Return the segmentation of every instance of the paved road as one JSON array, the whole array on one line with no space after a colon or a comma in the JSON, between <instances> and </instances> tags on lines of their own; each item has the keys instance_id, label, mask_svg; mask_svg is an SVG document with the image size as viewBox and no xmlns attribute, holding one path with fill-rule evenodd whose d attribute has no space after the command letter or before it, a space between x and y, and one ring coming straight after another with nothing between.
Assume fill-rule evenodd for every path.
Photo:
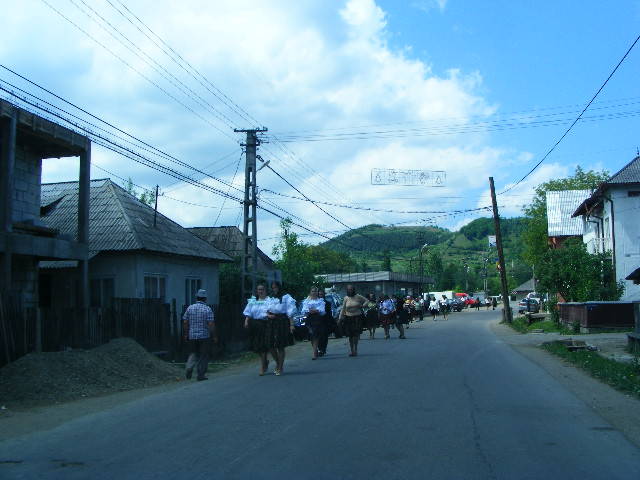
<instances>
[{"instance_id":1,"label":"paved road","mask_svg":"<svg viewBox=\"0 0 640 480\"><path fill-rule=\"evenodd\" d=\"M344 341L333 341L328 356L312 363L307 352L287 362L286 375L258 377L254 364L234 374L145 398L101 413L85 416L57 428L0 444L0 460L18 462L0 464L0 478L146 478L409 479L640 479L640 450L538 366L515 352L492 334L488 323L497 317L494 311L453 314L447 322L420 322L407 331L407 340L367 340L363 334L359 357L347 358Z\"/></svg>"}]
</instances>

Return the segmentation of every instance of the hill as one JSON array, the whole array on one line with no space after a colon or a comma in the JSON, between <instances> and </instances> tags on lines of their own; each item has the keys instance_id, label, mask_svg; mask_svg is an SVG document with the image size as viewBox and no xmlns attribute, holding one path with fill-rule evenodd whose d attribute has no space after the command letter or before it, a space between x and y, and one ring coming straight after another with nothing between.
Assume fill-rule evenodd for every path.
<instances>
[{"instance_id":1,"label":"hill","mask_svg":"<svg viewBox=\"0 0 640 480\"><path fill-rule=\"evenodd\" d=\"M435 288L440 289L482 290L484 286L484 275L486 270L488 287L491 292L498 290L499 281L496 267L497 255L495 248L489 248L487 235L494 235L493 218L478 218L466 225L456 232L443 228L414 226L392 227L373 224L349 231L322 244L323 247L339 252L349 254L356 263L359 271L385 270L389 263L393 271L416 273L420 271L419 250L423 245L428 244L423 250L424 274L436 278ZM531 272L521 259L522 251L520 237L525 228L525 219L521 217L501 219L502 235L510 287L513 287L531 278Z\"/></svg>"}]
</instances>

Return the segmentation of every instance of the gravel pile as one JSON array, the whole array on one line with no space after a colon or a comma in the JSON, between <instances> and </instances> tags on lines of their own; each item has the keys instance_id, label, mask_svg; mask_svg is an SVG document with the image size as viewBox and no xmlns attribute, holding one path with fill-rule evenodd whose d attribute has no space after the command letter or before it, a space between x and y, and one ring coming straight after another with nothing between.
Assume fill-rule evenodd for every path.
<instances>
[{"instance_id":1,"label":"gravel pile","mask_svg":"<svg viewBox=\"0 0 640 480\"><path fill-rule=\"evenodd\" d=\"M31 353L0 369L0 407L14 408L61 403L88 397L121 391L143 388L180 380L182 373L180 369L164 362L148 352L131 338L120 338L91 350L80 350L56 352Z\"/></svg>"}]
</instances>

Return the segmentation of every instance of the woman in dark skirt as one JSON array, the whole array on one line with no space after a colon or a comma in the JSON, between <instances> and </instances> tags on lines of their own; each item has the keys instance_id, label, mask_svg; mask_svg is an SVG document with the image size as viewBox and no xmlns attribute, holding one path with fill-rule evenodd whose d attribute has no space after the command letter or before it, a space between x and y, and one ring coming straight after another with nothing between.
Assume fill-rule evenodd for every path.
<instances>
[{"instance_id":1,"label":"woman in dark skirt","mask_svg":"<svg viewBox=\"0 0 640 480\"><path fill-rule=\"evenodd\" d=\"M291 332L291 320L296 310L296 302L289 294L285 293L280 283L274 281L271 285L271 303L268 310L268 315L273 315L272 321L273 323L272 335L273 333L271 353L276 363L276 367L274 371L275 375L279 375L282 373L285 359L285 347L293 345L293 340Z\"/></svg>"},{"instance_id":2,"label":"woman in dark skirt","mask_svg":"<svg viewBox=\"0 0 640 480\"><path fill-rule=\"evenodd\" d=\"M390 338L389 332L390 328L395 322L396 315L395 310L395 305L392 299L390 299L388 295L384 295L384 296L379 306L381 323L384 330L385 336L385 340Z\"/></svg>"},{"instance_id":3,"label":"woman in dark skirt","mask_svg":"<svg viewBox=\"0 0 640 480\"><path fill-rule=\"evenodd\" d=\"M264 375L267 371L268 365L267 352L272 351L273 345L273 319L275 315L267 313L272 301L266 294L266 286L261 284L256 287L256 297L249 300L243 312L245 319L244 327L249 330L250 349L259 355L261 364L260 375Z\"/></svg>"},{"instance_id":4,"label":"woman in dark skirt","mask_svg":"<svg viewBox=\"0 0 640 480\"><path fill-rule=\"evenodd\" d=\"M350 351L349 356L353 357L357 356L357 348L360 335L362 330L363 314L363 308L371 306L371 302L364 297L357 294L353 285L348 285L346 289L347 293L343 300L342 309L340 315L340 320L344 335L349 337Z\"/></svg>"},{"instance_id":5,"label":"woman in dark skirt","mask_svg":"<svg viewBox=\"0 0 640 480\"><path fill-rule=\"evenodd\" d=\"M312 287L309 295L303 302L301 312L302 314L306 315L306 321L307 325L310 330L312 347L312 361L318 358L318 349L319 341L324 337L327 327L325 319L326 307L325 300L318 296L318 287Z\"/></svg>"},{"instance_id":6,"label":"woman in dark skirt","mask_svg":"<svg viewBox=\"0 0 640 480\"><path fill-rule=\"evenodd\" d=\"M366 311L365 316L365 325L368 330L370 335L370 339L375 339L375 331L378 327L380 323L378 312L377 304L375 301L375 297L373 293L369 293L367 297L370 303L374 305L369 307Z\"/></svg>"},{"instance_id":7,"label":"woman in dark skirt","mask_svg":"<svg viewBox=\"0 0 640 480\"><path fill-rule=\"evenodd\" d=\"M318 291L318 297L325 301L325 314L324 318L325 322L325 328L323 334L319 341L318 346L318 356L325 356L328 344L328 338L330 333L335 333L337 326L333 317L332 308L332 304L326 298L324 289L320 288Z\"/></svg>"}]
</instances>

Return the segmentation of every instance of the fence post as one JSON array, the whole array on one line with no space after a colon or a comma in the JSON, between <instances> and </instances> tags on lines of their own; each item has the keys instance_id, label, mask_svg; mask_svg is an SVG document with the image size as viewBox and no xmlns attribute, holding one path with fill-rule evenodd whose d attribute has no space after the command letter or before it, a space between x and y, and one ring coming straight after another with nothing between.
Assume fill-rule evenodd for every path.
<instances>
[{"instance_id":1,"label":"fence post","mask_svg":"<svg viewBox=\"0 0 640 480\"><path fill-rule=\"evenodd\" d=\"M36 317L35 340L35 350L38 354L42 352L42 324L41 311L40 307L36 307Z\"/></svg>"}]
</instances>

